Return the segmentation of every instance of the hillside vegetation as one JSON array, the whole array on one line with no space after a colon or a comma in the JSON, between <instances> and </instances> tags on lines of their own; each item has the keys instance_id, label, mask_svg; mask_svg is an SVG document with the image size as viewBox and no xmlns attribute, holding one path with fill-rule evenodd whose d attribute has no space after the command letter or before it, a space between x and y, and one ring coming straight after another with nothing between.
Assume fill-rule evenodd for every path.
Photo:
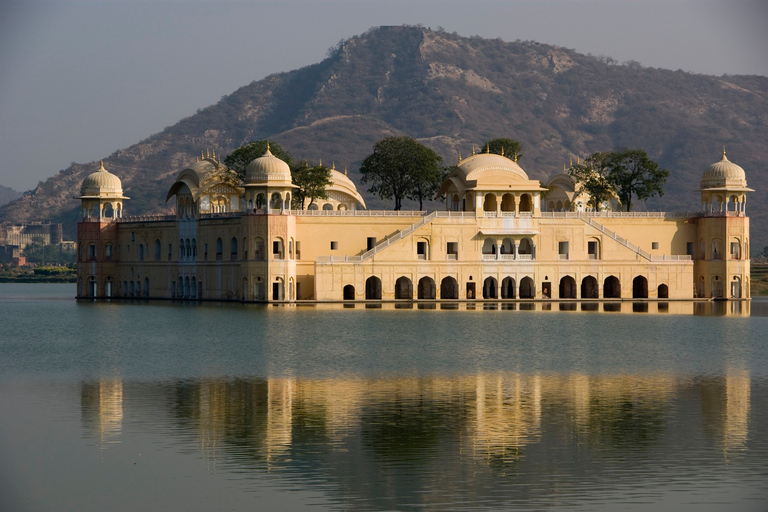
<instances>
[{"instance_id":1,"label":"hillside vegetation","mask_svg":"<svg viewBox=\"0 0 768 512\"><path fill-rule=\"evenodd\" d=\"M753 249L768 245L768 233L764 228L768 211L768 187L761 187L768 177L768 78L756 76L710 76L643 67L636 63L617 64L610 59L583 55L572 50L534 42L491 40L414 27L380 27L342 42L317 64L252 82L193 115L129 148L118 150L104 159L105 166L124 180L128 214L168 211L164 198L178 171L209 147L224 156L249 140L268 139L277 141L296 158L335 163L337 169L348 168L352 179L359 184L358 166L377 141L389 135L410 135L439 153L448 165L486 140L499 136L519 139L526 149L520 163L533 179L543 179L561 171L570 158L622 147L642 148L671 173L664 196L636 209L699 210L698 186L703 169L719 159L724 145L730 159L745 168L749 184L757 190L748 199L748 212L753 220ZM97 164L74 164L39 185L33 192L0 209L0 220L19 222L40 219L43 211L49 220L64 222L71 234L78 216L77 196L82 179L97 168ZM371 207L385 206L359 187Z\"/></svg>"}]
</instances>

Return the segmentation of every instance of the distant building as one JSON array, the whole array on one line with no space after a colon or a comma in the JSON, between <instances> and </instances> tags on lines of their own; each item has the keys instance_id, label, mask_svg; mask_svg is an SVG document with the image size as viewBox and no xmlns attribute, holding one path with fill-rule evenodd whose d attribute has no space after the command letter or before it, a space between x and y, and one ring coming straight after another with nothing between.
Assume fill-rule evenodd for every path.
<instances>
[{"instance_id":1,"label":"distant building","mask_svg":"<svg viewBox=\"0 0 768 512\"><path fill-rule=\"evenodd\" d=\"M166 198L176 202L175 216L122 217L125 198L119 178L102 167L83 181L81 195L83 217L78 226L79 274L78 297L103 297L282 302L307 301L601 299L681 299L704 298L741 299L749 298L749 220L745 213L747 186L744 170L724 156L705 170L701 182L702 211L694 213L635 212L597 211L585 211L586 200L568 175L558 175L543 186L512 160L496 154L476 154L462 161L441 187L445 208L431 213L367 210L354 184L343 174L334 170L327 200L320 200L309 210L290 210L294 187L288 165L268 152L248 165L244 180L212 157L204 159L181 171Z\"/></svg>"}]
</instances>

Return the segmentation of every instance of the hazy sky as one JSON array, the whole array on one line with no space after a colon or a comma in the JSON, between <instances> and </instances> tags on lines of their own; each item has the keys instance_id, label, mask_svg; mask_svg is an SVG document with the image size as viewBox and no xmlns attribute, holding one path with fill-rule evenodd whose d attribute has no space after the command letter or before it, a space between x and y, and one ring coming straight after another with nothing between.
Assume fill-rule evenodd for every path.
<instances>
[{"instance_id":1,"label":"hazy sky","mask_svg":"<svg viewBox=\"0 0 768 512\"><path fill-rule=\"evenodd\" d=\"M470 36L530 40L572 48L580 52L611 56L620 61L635 60L644 65L709 74L768 74L768 0L443 0L373 1L367 0L197 1L175 0L64 0L41 2L30 0L0 0L0 154L5 155L0 170L0 184L25 191L74 162L90 162L135 143L243 86L273 73L290 70L322 60L329 46L378 25L417 24Z\"/></svg>"}]
</instances>

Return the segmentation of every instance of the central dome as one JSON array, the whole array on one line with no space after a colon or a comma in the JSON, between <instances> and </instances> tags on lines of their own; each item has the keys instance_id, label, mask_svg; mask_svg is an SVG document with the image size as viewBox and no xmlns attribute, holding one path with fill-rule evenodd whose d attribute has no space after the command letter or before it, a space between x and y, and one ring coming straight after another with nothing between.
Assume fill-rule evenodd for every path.
<instances>
[{"instance_id":1,"label":"central dome","mask_svg":"<svg viewBox=\"0 0 768 512\"><path fill-rule=\"evenodd\" d=\"M515 162L510 159L500 155L492 153L480 153L472 156L462 161L457 167L464 173L465 179L470 180L477 179L477 176L487 171L497 171L508 172L514 175L512 179L528 181L529 178L525 171Z\"/></svg>"},{"instance_id":2,"label":"central dome","mask_svg":"<svg viewBox=\"0 0 768 512\"><path fill-rule=\"evenodd\" d=\"M87 176L83 181L81 187L81 197L123 197L123 192L121 180L115 175L109 172L105 169L102 161L99 169L95 172Z\"/></svg>"},{"instance_id":3,"label":"central dome","mask_svg":"<svg viewBox=\"0 0 768 512\"><path fill-rule=\"evenodd\" d=\"M286 162L273 155L268 147L264 155L251 161L246 168L244 180L246 184L253 184L267 182L273 183L286 182L290 185L292 178L290 168Z\"/></svg>"},{"instance_id":4,"label":"central dome","mask_svg":"<svg viewBox=\"0 0 768 512\"><path fill-rule=\"evenodd\" d=\"M743 168L729 161L726 156L724 149L721 160L709 166L702 175L701 184L702 189L710 188L729 187L744 187L747 185L745 172Z\"/></svg>"}]
</instances>

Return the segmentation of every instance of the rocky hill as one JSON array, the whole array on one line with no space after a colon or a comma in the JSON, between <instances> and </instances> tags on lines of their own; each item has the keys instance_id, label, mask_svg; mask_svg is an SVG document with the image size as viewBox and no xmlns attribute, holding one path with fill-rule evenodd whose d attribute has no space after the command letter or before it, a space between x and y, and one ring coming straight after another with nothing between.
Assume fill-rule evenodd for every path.
<instances>
[{"instance_id":1,"label":"rocky hill","mask_svg":"<svg viewBox=\"0 0 768 512\"><path fill-rule=\"evenodd\" d=\"M359 183L357 168L377 140L392 134L411 135L439 152L448 164L455 162L459 152L466 156L473 146L496 136L520 139L526 149L520 163L532 178L543 179L561 170L569 158L626 146L643 148L672 173L664 196L646 207L667 210L699 210L698 189L702 171L719 158L724 145L730 159L745 168L749 184L758 191L749 196L748 212L753 219L753 249L758 250L767 245L768 185L768 78L757 76L710 76L643 67L634 62L619 64L608 58L589 57L568 49L533 42L490 40L413 27L380 27L342 42L320 63L256 81L141 142L104 158L105 166L122 178L126 194L132 199L125 205L128 215L169 210L163 199L177 172L208 147L223 156L250 140L270 138L297 157L336 163L337 168L349 167L351 178ZM71 234L78 216L77 194L81 180L96 169L97 163L71 165L14 202L0 208L0 220L16 222L40 219L43 211L49 220L62 221Z\"/></svg>"}]
</instances>

